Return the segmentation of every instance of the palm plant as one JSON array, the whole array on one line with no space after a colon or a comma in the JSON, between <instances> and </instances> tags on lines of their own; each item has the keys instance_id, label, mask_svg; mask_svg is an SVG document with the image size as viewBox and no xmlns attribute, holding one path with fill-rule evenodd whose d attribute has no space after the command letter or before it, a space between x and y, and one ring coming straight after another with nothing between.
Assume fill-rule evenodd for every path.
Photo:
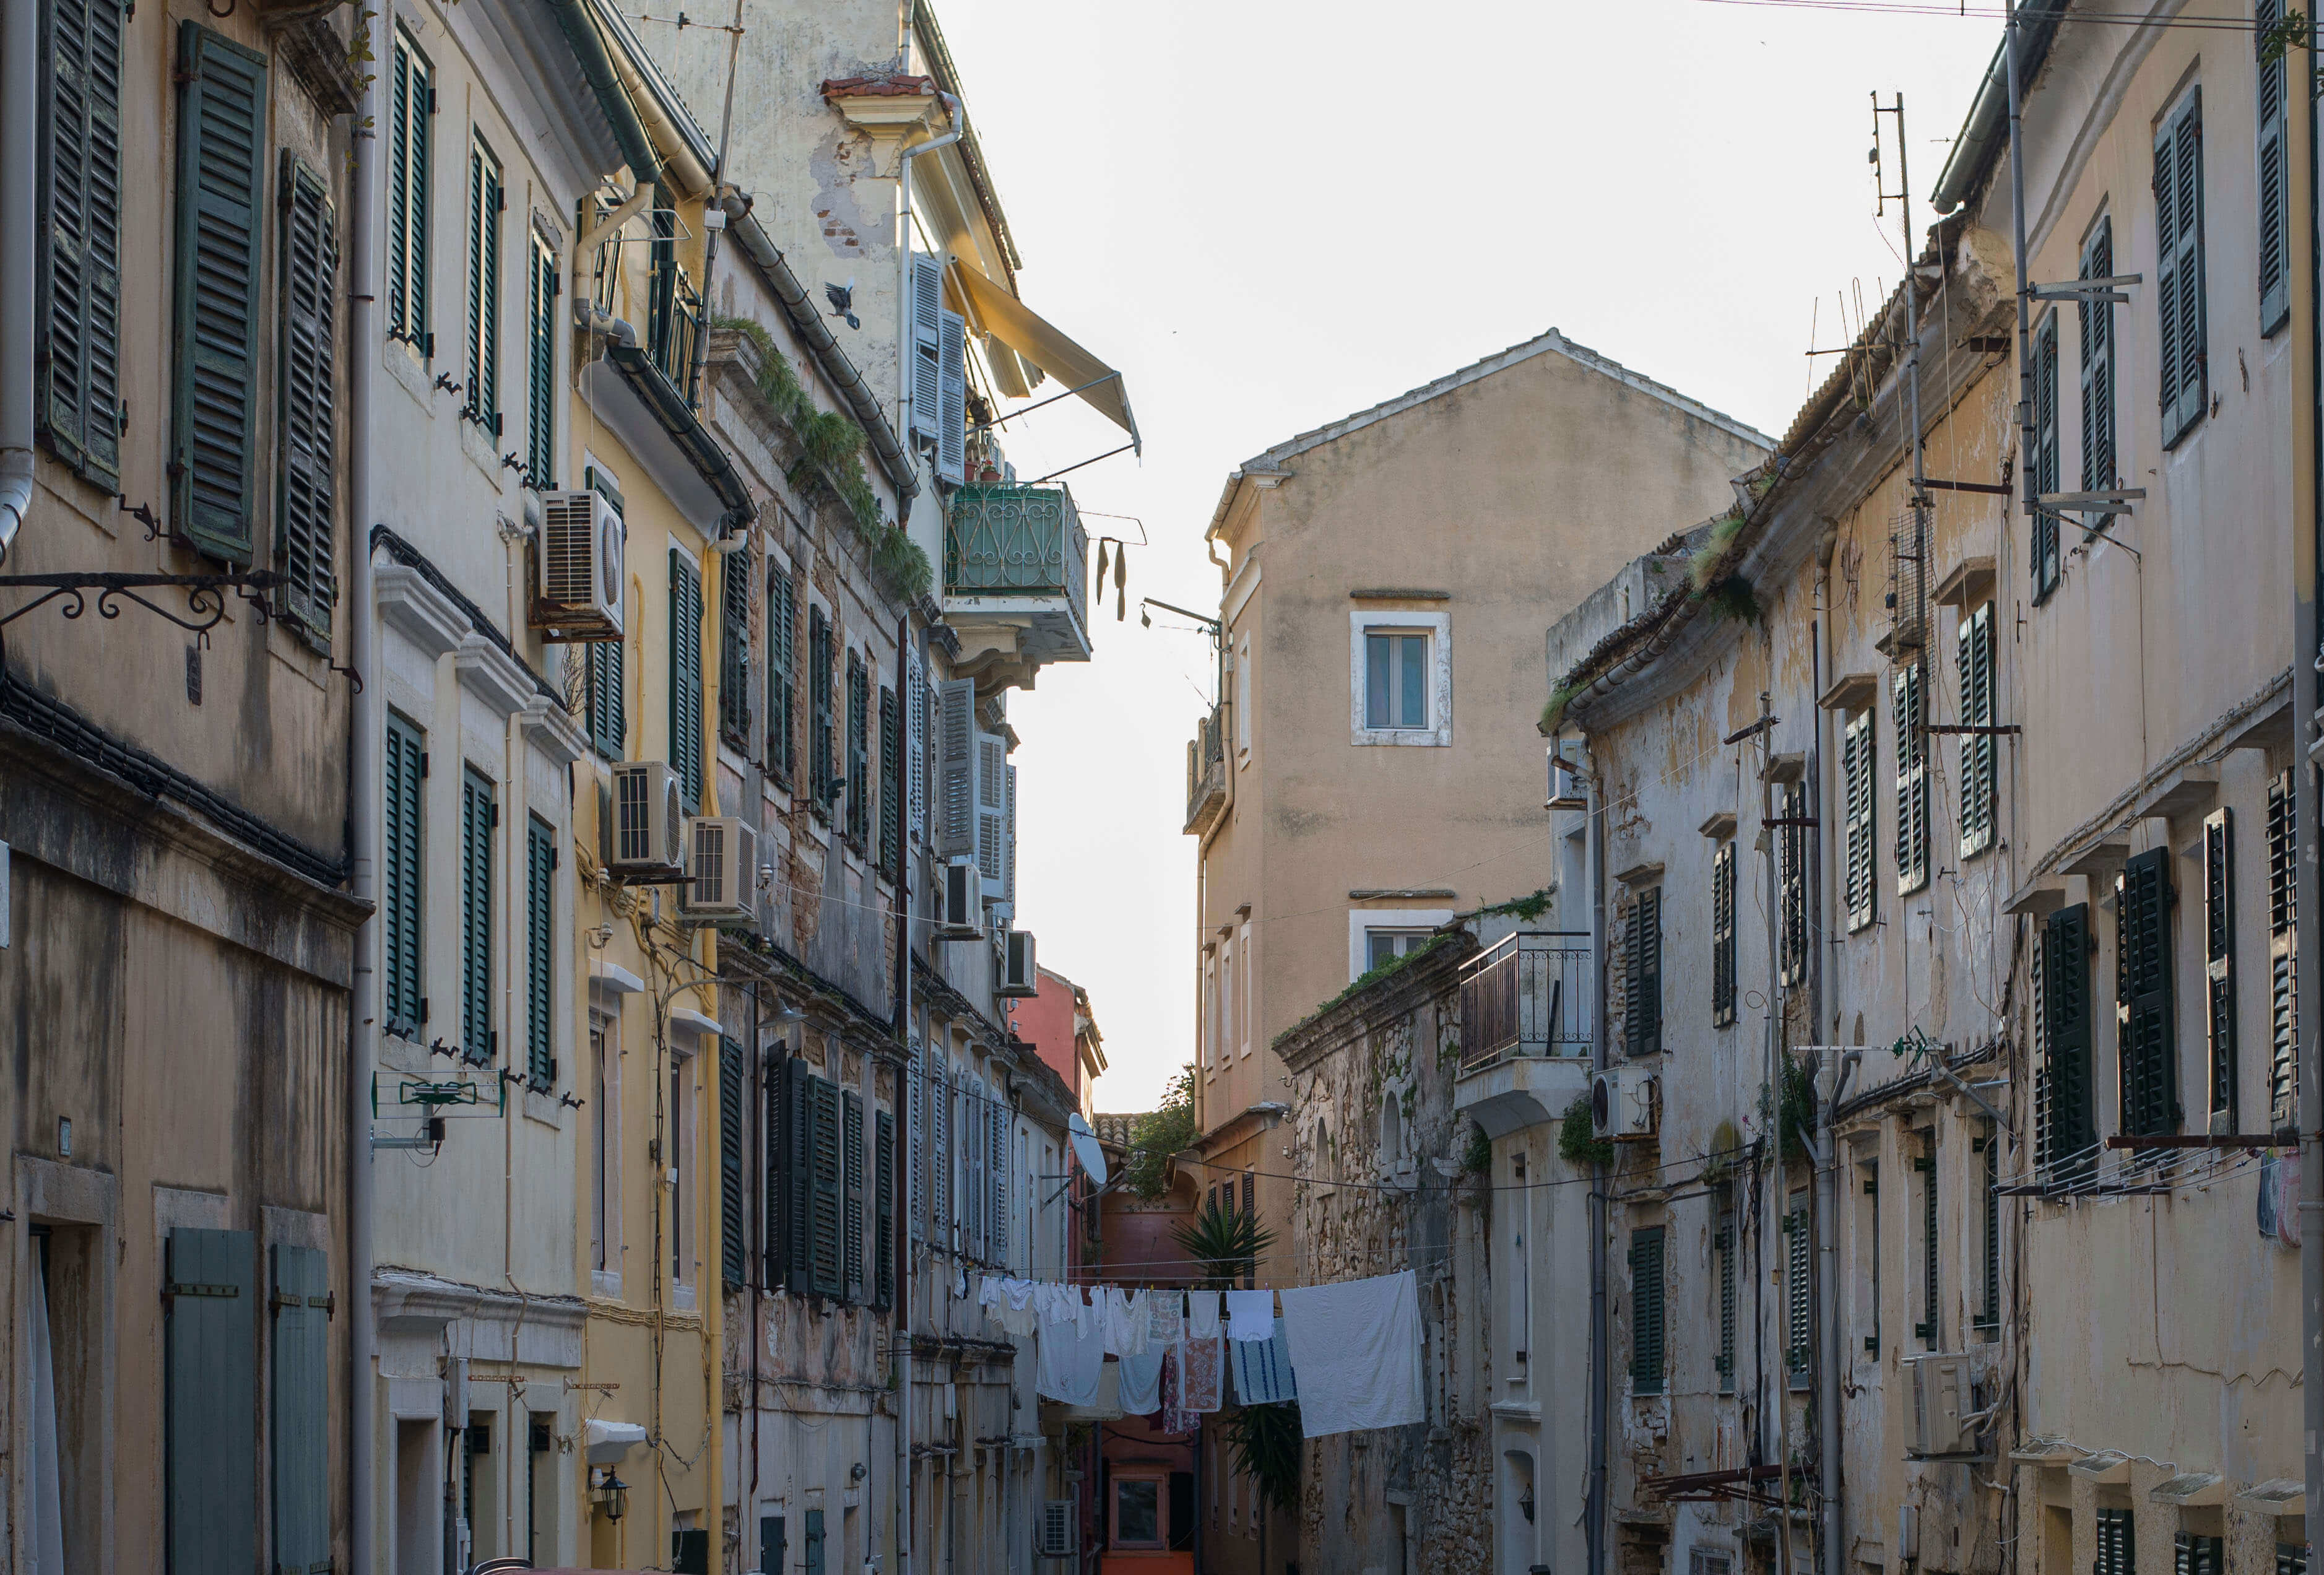
<instances>
[{"instance_id":1,"label":"palm plant","mask_svg":"<svg viewBox=\"0 0 2324 1575\"><path fill-rule=\"evenodd\" d=\"M1270 1248L1276 1233L1260 1226L1255 1215L1213 1198L1185 1223L1174 1230L1173 1240L1201 1268L1199 1289L1227 1290L1255 1272L1257 1259Z\"/></svg>"},{"instance_id":2,"label":"palm plant","mask_svg":"<svg viewBox=\"0 0 2324 1575\"><path fill-rule=\"evenodd\" d=\"M1296 1401L1247 1406L1223 1418L1221 1424L1238 1470L1256 1482L1259 1497L1271 1507L1290 1509L1297 1504L1304 1432Z\"/></svg>"}]
</instances>

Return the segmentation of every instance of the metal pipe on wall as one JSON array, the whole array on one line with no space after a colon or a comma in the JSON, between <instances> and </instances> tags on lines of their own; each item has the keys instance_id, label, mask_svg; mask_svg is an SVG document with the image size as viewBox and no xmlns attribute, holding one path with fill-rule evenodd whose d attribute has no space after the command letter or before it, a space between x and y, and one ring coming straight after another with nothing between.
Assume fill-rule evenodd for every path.
<instances>
[{"instance_id":1,"label":"metal pipe on wall","mask_svg":"<svg viewBox=\"0 0 2324 1575\"><path fill-rule=\"evenodd\" d=\"M35 256L38 233L36 185L39 102L40 8L26 3L0 6L0 562L4 560L29 511L33 486Z\"/></svg>"},{"instance_id":2,"label":"metal pipe on wall","mask_svg":"<svg viewBox=\"0 0 2324 1575\"><path fill-rule=\"evenodd\" d=\"M2305 1515L2310 1546L2324 1513L2324 1055L2319 1055L2318 1030L2324 1023L2319 972L2324 959L2319 938L2319 780L2312 753L2319 684L2316 667L2319 520L2324 520L2324 490L2318 471L2324 459L2324 245L2319 239L2319 207L2324 198L2318 157L2318 106L2312 94L2293 94L2291 102L2309 106L2286 130L2305 148L2305 181L2290 183L2296 221L2290 227L2294 244L2308 247L2307 266L2300 268L2309 316L2308 334L2293 339L2295 407L2304 412L2307 431L2294 434L2292 695L2295 731L2310 755L2292 774L2296 783L2301 921L2296 925L2296 1019L2302 1027L2297 1114L2302 1169L2300 1198ZM2314 63L2315 23L2310 20L2306 57L2287 50L2283 67L2288 76Z\"/></svg>"},{"instance_id":3,"label":"metal pipe on wall","mask_svg":"<svg viewBox=\"0 0 2324 1575\"><path fill-rule=\"evenodd\" d=\"M1590 1349L1588 1487L1585 1506L1589 1575L1608 1575L1606 1536L1610 1368L1606 1199L1607 1166L1594 1162L1587 1207L1590 1233ZM1608 960L1605 919L1605 861L1603 809L1599 777L1583 734L1587 883L1590 903L1590 936L1593 1025L1591 1051L1593 1071L1603 1072L1609 1066L1609 1040L1605 1009Z\"/></svg>"}]
</instances>

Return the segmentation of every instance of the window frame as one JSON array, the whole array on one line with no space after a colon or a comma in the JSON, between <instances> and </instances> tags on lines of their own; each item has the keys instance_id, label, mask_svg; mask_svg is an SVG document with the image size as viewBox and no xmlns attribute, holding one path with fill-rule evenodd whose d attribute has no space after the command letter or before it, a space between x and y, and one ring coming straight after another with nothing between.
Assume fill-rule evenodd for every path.
<instances>
[{"instance_id":1,"label":"window frame","mask_svg":"<svg viewBox=\"0 0 2324 1575\"><path fill-rule=\"evenodd\" d=\"M1351 611L1350 723L1352 746L1450 747L1452 734L1452 673L1449 613L1358 609ZM1369 656L1371 635L1421 635L1428 640L1424 668L1427 686L1425 725L1416 727L1374 727L1369 721Z\"/></svg>"},{"instance_id":2,"label":"window frame","mask_svg":"<svg viewBox=\"0 0 2324 1575\"><path fill-rule=\"evenodd\" d=\"M501 386L501 290L503 271L503 218L506 204L505 167L479 126L471 128L469 142L469 214L466 375L463 416L498 438L502 434Z\"/></svg>"},{"instance_id":3,"label":"window frame","mask_svg":"<svg viewBox=\"0 0 2324 1575\"><path fill-rule=\"evenodd\" d=\"M1349 910L1349 982L1352 982L1369 972L1369 935L1373 929L1432 932L1452 919L1454 910L1448 908L1357 908ZM1220 1043L1224 1048L1233 1049L1235 1042L1227 1037L1222 1022Z\"/></svg>"}]
</instances>

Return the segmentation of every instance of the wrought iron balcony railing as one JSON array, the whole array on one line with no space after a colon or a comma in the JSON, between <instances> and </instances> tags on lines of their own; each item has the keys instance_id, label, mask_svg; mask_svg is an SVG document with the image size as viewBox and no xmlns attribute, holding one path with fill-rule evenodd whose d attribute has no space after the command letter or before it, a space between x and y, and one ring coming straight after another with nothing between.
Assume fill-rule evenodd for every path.
<instances>
[{"instance_id":1,"label":"wrought iron balcony railing","mask_svg":"<svg viewBox=\"0 0 2324 1575\"><path fill-rule=\"evenodd\" d=\"M666 378L691 407L698 405L699 392L693 385L696 357L706 326L705 306L685 270L672 262L656 262L650 300L649 348L650 355Z\"/></svg>"},{"instance_id":2,"label":"wrought iron balcony railing","mask_svg":"<svg viewBox=\"0 0 2324 1575\"><path fill-rule=\"evenodd\" d=\"M1587 1056L1592 1045L1587 990L1591 952L1586 932L1517 932L1504 938L1466 963L1462 977L1462 1068L1464 1073L1489 1067L1509 1056Z\"/></svg>"},{"instance_id":3,"label":"wrought iron balcony railing","mask_svg":"<svg viewBox=\"0 0 2324 1575\"><path fill-rule=\"evenodd\" d=\"M1067 489L1002 484L965 486L954 493L945 534L943 588L946 598L1061 599L1070 606L1076 627L1087 631L1087 540Z\"/></svg>"},{"instance_id":4,"label":"wrought iron balcony railing","mask_svg":"<svg viewBox=\"0 0 2324 1575\"><path fill-rule=\"evenodd\" d=\"M1225 808L1227 787L1223 706L1215 706L1198 722L1197 735L1187 744L1187 796L1185 831L1198 835L1207 832Z\"/></svg>"}]
</instances>

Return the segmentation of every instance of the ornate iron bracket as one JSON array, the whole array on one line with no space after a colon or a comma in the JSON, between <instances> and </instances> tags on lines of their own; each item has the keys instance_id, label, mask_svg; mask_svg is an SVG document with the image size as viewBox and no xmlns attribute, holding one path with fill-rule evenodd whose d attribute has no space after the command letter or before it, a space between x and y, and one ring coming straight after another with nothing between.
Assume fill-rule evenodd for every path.
<instances>
[{"instance_id":1,"label":"ornate iron bracket","mask_svg":"<svg viewBox=\"0 0 2324 1575\"><path fill-rule=\"evenodd\" d=\"M115 495L119 511L130 514L145 528L145 540L150 542L159 539L161 532L161 522L149 504L140 503L133 508L128 502L126 493Z\"/></svg>"},{"instance_id":2,"label":"ornate iron bracket","mask_svg":"<svg viewBox=\"0 0 2324 1575\"><path fill-rule=\"evenodd\" d=\"M24 605L0 616L0 628L58 598L69 598L60 611L67 619L79 619L88 610L89 591L97 592L97 612L109 621L119 617L124 598L197 635L201 647L208 648L208 631L223 620L227 608L226 591L249 605L261 625L272 617L267 596L284 584L284 576L270 569L223 575L175 575L124 573L79 573L0 576L0 588L40 589L44 593ZM189 616L183 617L138 593L164 586L185 589Z\"/></svg>"}]
</instances>

